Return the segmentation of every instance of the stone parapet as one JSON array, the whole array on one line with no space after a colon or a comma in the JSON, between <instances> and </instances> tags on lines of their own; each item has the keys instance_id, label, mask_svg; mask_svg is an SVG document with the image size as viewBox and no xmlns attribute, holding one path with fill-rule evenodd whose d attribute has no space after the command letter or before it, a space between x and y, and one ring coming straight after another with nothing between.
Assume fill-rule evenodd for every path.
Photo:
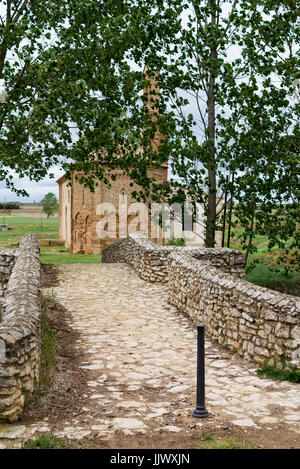
<instances>
[{"instance_id":1,"label":"stone parapet","mask_svg":"<svg viewBox=\"0 0 300 469\"><path fill-rule=\"evenodd\" d=\"M219 343L249 360L270 365L280 364L284 361L300 368L300 299L296 297L258 286L204 263L190 255L176 252L171 254L168 259L169 283L169 302L177 307L198 322L206 323L208 334Z\"/></svg>"},{"instance_id":2,"label":"stone parapet","mask_svg":"<svg viewBox=\"0 0 300 469\"><path fill-rule=\"evenodd\" d=\"M3 248L5 249L0 249L0 303L5 293L7 284L13 267L15 262L17 249L7 248ZM1 311L0 313L0 322L1 320Z\"/></svg>"},{"instance_id":3,"label":"stone parapet","mask_svg":"<svg viewBox=\"0 0 300 469\"><path fill-rule=\"evenodd\" d=\"M240 277L244 276L244 255L238 251L226 248L214 248L216 249L204 248L196 249L192 247L183 247L167 245L168 246L161 246L152 242L139 233L134 233L102 250L102 263L127 263L133 266L140 277L151 282L168 282L168 256L173 252L189 253L206 264L213 265L217 268L221 268L225 271Z\"/></svg>"},{"instance_id":4,"label":"stone parapet","mask_svg":"<svg viewBox=\"0 0 300 469\"><path fill-rule=\"evenodd\" d=\"M0 420L13 421L19 417L22 411L26 394L31 393L38 378L40 354L40 315L41 311L40 296L40 275L39 244L35 235L26 235L21 238L19 248L14 251L14 259L11 272L8 279L2 305L2 316L0 324Z\"/></svg>"}]
</instances>

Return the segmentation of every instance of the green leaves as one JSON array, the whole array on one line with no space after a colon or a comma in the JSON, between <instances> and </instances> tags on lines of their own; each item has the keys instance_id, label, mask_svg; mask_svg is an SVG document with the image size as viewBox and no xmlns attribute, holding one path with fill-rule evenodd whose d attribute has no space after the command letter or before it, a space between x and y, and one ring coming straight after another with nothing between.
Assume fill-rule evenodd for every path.
<instances>
[{"instance_id":1,"label":"green leaves","mask_svg":"<svg viewBox=\"0 0 300 469\"><path fill-rule=\"evenodd\" d=\"M41 203L43 209L43 213L45 213L46 214L48 218L52 215L58 211L58 202L55 195L52 193L50 192L44 196L40 203Z\"/></svg>"},{"instance_id":2,"label":"green leaves","mask_svg":"<svg viewBox=\"0 0 300 469\"><path fill-rule=\"evenodd\" d=\"M291 84L300 64L293 45L299 37L299 24L290 3L241 1L231 2L229 12L212 1L205 2L171 1L166 5L161 2L137 0L128 3L133 10L126 15L126 26L131 32L128 38L126 57L140 64L147 64L149 70L159 70L158 82L160 87L159 112L155 121L143 111L142 102L134 98L138 96L140 78L136 75L136 86L130 80L130 86L126 88L126 98L123 102L131 119L131 129L144 129L141 142L144 148L143 165L135 153L136 149L125 144L121 134L118 143L132 155L123 159L136 167L131 175L144 186L145 192L168 197L174 201L180 184L185 187L186 193L204 201L208 225L214 230L222 211L212 208L217 205L216 192L221 193L227 189L234 190L237 213L245 230L245 248L250 237L256 237L250 222L252 215L251 202L255 202L261 227L272 223L270 215L280 206L286 207L298 190L294 171L300 148L291 150L290 145L295 141L298 130L294 120L299 110L290 100ZM176 177L169 181L164 188L155 186L155 182L143 177L145 166L156 166L167 160L172 174ZM165 136L158 148L151 152L151 142L157 131ZM232 171L237 175L233 188L229 187L222 175ZM128 83L129 70L124 69L119 61L120 82ZM271 243L282 243L282 238L270 229L268 233ZM117 163L126 170L126 163L121 163L122 157ZM209 238L206 243L213 246L213 238Z\"/></svg>"},{"instance_id":3,"label":"green leaves","mask_svg":"<svg viewBox=\"0 0 300 469\"><path fill-rule=\"evenodd\" d=\"M92 1L84 2L42 0L38 2L29 2L24 8L25 2L13 2L11 12L7 11L6 26L0 30L0 76L6 80L8 91L8 98L6 104L0 107L0 170L1 178L13 190L13 184L9 174L10 169L15 169L20 176L27 175L34 179L38 180L45 176L49 168L60 161L62 165L71 161L84 148L81 158L87 158L89 154L99 148L98 142L86 138L96 126L99 115L105 114L106 119L102 119L102 129L104 134L110 130L110 119L115 119L122 111L121 89L118 82L114 60L121 65L126 44L121 45L122 41L121 36L126 34L122 12L124 2L114 2Z\"/></svg>"},{"instance_id":4,"label":"green leaves","mask_svg":"<svg viewBox=\"0 0 300 469\"><path fill-rule=\"evenodd\" d=\"M0 108L0 177L12 188L9 168L36 179L44 177L52 164L59 162L68 172L75 167L83 171L83 182L92 189L99 178L108 183L108 174L117 167L128 173L142 187L138 197L151 197L162 201L182 199L183 195L204 203L207 222L207 246L214 246L214 233L221 223L222 205L215 196L234 191L235 214L245 230L245 249L258 232L267 233L272 246L298 242L295 220L299 213L289 206L299 200L298 176L299 170L299 103L293 99L293 83L299 72L299 8L294 0L278 1L230 0L226 7L213 0L194 2L187 0L118 0L58 1L43 0L30 3L1 29L0 48L0 74L7 82L8 102ZM163 186L147 173L147 168L157 168L168 161L170 180ZM147 64L150 81L155 77L147 96L143 92L146 82L143 70ZM233 183L227 181L226 174L236 175ZM254 202L255 206L255 222L251 228Z\"/></svg>"}]
</instances>

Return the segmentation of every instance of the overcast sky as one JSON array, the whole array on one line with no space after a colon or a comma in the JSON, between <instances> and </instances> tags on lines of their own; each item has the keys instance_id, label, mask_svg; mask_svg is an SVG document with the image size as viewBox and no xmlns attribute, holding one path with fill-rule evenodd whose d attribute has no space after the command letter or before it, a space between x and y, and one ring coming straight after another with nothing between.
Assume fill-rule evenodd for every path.
<instances>
[{"instance_id":1,"label":"overcast sky","mask_svg":"<svg viewBox=\"0 0 300 469\"><path fill-rule=\"evenodd\" d=\"M27 178L18 178L13 171L10 173L14 175L15 185L17 189L25 189L29 193L30 197L19 197L13 192L9 190L5 187L5 182L0 182L0 202L16 201L21 202L39 202L47 193L51 192L55 194L58 199L59 194L58 187L56 180L63 175L63 171L55 167L49 170L49 174L54 173L56 179L50 179L48 176L39 182L35 182L31 181Z\"/></svg>"}]
</instances>

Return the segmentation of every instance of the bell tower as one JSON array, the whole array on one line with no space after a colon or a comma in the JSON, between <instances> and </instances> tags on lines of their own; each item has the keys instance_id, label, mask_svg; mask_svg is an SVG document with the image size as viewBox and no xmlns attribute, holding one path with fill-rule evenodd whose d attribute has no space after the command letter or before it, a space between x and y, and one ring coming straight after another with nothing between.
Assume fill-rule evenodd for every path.
<instances>
[{"instance_id":1,"label":"bell tower","mask_svg":"<svg viewBox=\"0 0 300 469\"><path fill-rule=\"evenodd\" d=\"M146 81L145 86L143 91L144 101L144 108L150 122L153 122L155 127L155 133L153 138L151 138L151 145L153 151L157 150L159 146L166 137L166 136L162 134L156 124L160 116L159 111L160 90L159 81L159 71L155 70L150 72L147 65L144 67L144 73ZM161 168L163 179L165 181L167 180L168 162L163 162ZM142 133L146 132L146 128L142 128Z\"/></svg>"}]
</instances>

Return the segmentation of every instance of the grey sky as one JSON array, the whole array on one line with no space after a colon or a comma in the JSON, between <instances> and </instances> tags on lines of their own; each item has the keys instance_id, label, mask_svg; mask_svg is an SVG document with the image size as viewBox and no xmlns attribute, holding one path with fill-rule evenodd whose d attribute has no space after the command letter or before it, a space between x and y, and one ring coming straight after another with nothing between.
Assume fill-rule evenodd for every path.
<instances>
[{"instance_id":1,"label":"grey sky","mask_svg":"<svg viewBox=\"0 0 300 469\"><path fill-rule=\"evenodd\" d=\"M5 182L0 182L0 202L16 201L21 202L38 202L49 192L53 193L58 197L58 185L56 182L57 179L63 175L63 171L56 167L55 167L50 171L55 174L55 179L51 179L47 177L42 180L38 182L31 181L27 178L18 178L12 171L11 173L14 177L15 185L17 189L25 189L30 195L30 197L17 197L16 194L5 187Z\"/></svg>"}]
</instances>

